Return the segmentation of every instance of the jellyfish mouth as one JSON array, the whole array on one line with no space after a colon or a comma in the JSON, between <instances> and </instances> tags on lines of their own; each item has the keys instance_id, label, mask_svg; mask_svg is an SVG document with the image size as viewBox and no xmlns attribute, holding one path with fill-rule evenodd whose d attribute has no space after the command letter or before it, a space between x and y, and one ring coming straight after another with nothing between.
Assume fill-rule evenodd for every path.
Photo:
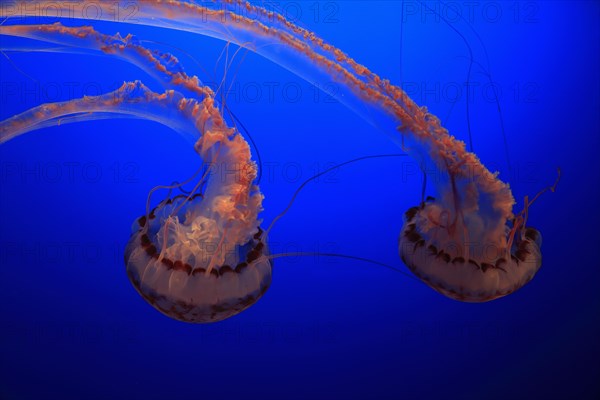
<instances>
[{"instance_id":1,"label":"jellyfish mouth","mask_svg":"<svg viewBox=\"0 0 600 400\"><path fill-rule=\"evenodd\" d=\"M188 254L184 257L167 256L161 250L161 240L153 231L152 224L161 224L159 216L167 201L147 215L138 218L134 224L134 230L125 251L125 262L129 279L140 295L153 307L169 317L185 322L196 323L210 323L222 320L237 314L254 304L264 295L270 286L272 264L268 256L268 249L263 239L263 231L260 227L247 243L235 247L225 259L236 261L212 266L208 268L191 263ZM182 201L191 203L202 200L200 195L193 198L183 196L173 199L169 204L176 205ZM206 265L205 261L199 264Z\"/></svg>"},{"instance_id":2,"label":"jellyfish mouth","mask_svg":"<svg viewBox=\"0 0 600 400\"><path fill-rule=\"evenodd\" d=\"M425 227L428 216L428 204L423 206L410 208L405 214L405 222L399 238L399 251L402 260L413 273L433 289L452 299L468 302L485 302L513 293L531 280L541 266L541 236L538 231L530 227L523 229L522 235L517 236L510 249L490 250L496 248L490 243L476 243L476 238L470 243L459 243L448 239L447 235L436 232L437 228Z\"/></svg>"}]
</instances>

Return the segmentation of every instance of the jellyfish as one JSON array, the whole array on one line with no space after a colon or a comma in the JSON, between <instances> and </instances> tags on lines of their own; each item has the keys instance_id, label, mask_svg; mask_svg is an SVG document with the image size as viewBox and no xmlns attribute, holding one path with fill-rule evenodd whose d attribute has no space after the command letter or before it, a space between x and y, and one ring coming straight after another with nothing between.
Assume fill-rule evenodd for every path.
<instances>
[{"instance_id":1,"label":"jellyfish","mask_svg":"<svg viewBox=\"0 0 600 400\"><path fill-rule=\"evenodd\" d=\"M103 52L126 59L148 71L170 89L159 95L138 81L126 83L116 91L98 96L39 106L0 123L0 144L25 133L46 126L126 115L162 123L194 141L194 148L205 163L203 175L191 193L167 199L135 221L130 239L125 250L125 260L128 277L135 288L148 303L169 317L186 322L203 323L219 321L238 313L255 303L267 290L271 281L271 261L262 255L269 254L258 221L263 196L254 182L257 172L256 164L251 160L249 145L235 128L228 127L217 105L212 90L199 84L198 79L187 76L171 55L150 51L139 45L133 37L124 38L99 34L92 28L70 28L57 24L49 26L17 26L3 27L3 34L34 38L58 44ZM225 167L231 173L211 179L210 168L215 165ZM186 98L175 88L195 94L194 98Z\"/></svg>"},{"instance_id":2,"label":"jellyfish","mask_svg":"<svg viewBox=\"0 0 600 400\"><path fill-rule=\"evenodd\" d=\"M334 97L383 132L416 160L425 174L436 175L432 181L438 196L422 202L406 212L398 243L400 257L415 275L435 290L453 299L471 302L489 301L516 291L532 279L541 266L541 233L527 225L529 206L533 203L526 198L524 210L513 214L515 201L509 186L482 164L478 157L467 149L464 143L453 136L442 126L439 119L424 107L419 106L399 87L380 77L313 33L285 19L282 15L247 2L238 0L210 3L169 0L156 0L136 4L135 17L117 21L113 13L99 11L94 14L94 19L175 29L209 36L239 45L271 60L309 81L329 80L336 83L340 89ZM98 7L97 3L83 2L66 5L49 1L38 1L33 3L39 15L44 15L44 10L52 10L51 16L87 20L87 6ZM25 16L32 13L32 4L17 0L6 16ZM126 9L131 5L126 2L116 2L117 8Z\"/></svg>"}]
</instances>

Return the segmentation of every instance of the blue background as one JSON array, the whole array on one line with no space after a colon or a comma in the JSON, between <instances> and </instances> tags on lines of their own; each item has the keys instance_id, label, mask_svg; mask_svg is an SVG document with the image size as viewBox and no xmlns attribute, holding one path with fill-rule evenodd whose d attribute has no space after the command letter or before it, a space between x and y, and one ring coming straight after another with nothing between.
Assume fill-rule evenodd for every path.
<instances>
[{"instance_id":1,"label":"blue background","mask_svg":"<svg viewBox=\"0 0 600 400\"><path fill-rule=\"evenodd\" d=\"M364 262L318 257L276 259L272 287L256 305L234 318L212 325L189 325L165 318L142 300L126 278L122 257L132 221L144 212L146 195L153 186L187 178L200 164L191 146L167 128L149 122L118 119L55 127L30 133L0 147L0 329L0 399L211 398L436 398L599 398L600 352L598 241L599 217L599 5L595 2L454 3L475 31L448 8L430 3L437 15L417 2L385 1L281 2L284 13L396 85L402 81L410 96L440 117L453 135L467 140L465 81L469 54L463 39L438 16L447 17L471 46L475 60L489 67L500 98L512 169L507 166L499 117L488 80L476 64L472 70L471 124L474 148L484 163L510 183L519 202L555 181L557 165L564 172L556 193L544 195L531 209L529 222L543 233L543 267L533 281L515 294L486 304L467 304L450 300L407 276ZM328 96L282 68L252 53L234 63L238 69L227 103L252 134L263 160L264 227L282 210L302 181L330 166L360 156L400 152L390 139ZM405 210L420 201L421 177L410 159L384 158L351 164L307 186L291 210L273 229L270 239L272 252L335 252L373 259L407 271L397 256L397 239ZM10 54L0 58L0 118L4 119L39 104L115 89L123 80L151 80L132 65L110 58L59 53ZM190 52L206 73L188 56L168 46L158 47L178 55L188 71L214 83L222 77L223 61L217 62L224 42L183 33L98 22L95 26L106 33L133 32L141 38L174 45Z\"/></svg>"}]
</instances>

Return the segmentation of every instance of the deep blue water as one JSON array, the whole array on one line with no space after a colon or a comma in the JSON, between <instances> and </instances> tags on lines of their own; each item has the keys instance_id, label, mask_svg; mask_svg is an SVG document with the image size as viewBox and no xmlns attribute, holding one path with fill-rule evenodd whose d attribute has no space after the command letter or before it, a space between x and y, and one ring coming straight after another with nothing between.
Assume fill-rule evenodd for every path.
<instances>
[{"instance_id":1,"label":"deep blue water","mask_svg":"<svg viewBox=\"0 0 600 400\"><path fill-rule=\"evenodd\" d=\"M483 162L510 183L518 203L555 181L557 165L563 170L557 193L544 195L530 210L529 223L542 231L544 266L531 283L510 296L485 304L468 304L450 300L405 275L359 261L318 257L276 259L272 287L257 304L235 317L213 325L189 325L161 316L136 293L125 274L123 254L132 222L144 212L146 195L153 186L187 178L199 165L191 145L165 127L148 122L117 119L53 127L30 133L0 146L0 309L2 314L0 352L0 399L157 399L161 398L250 399L334 398L581 399L600 397L600 292L598 263L600 111L599 7L597 2L452 2L470 25L440 4L428 3L436 14L414 1L281 2L284 12L383 77L403 86L414 100L438 115L453 135L468 140L465 83L469 62L466 42L471 46L475 62L471 73L470 120L474 149ZM231 90L226 103L248 129L259 148L263 164L264 226L283 209L298 186L306 179L332 165L363 156L401 152L387 136L307 82L255 54L245 54L227 76ZM272 229L271 252L334 252L368 258L408 271L398 257L397 240L405 210L420 202L421 176L409 158L381 158L348 165L306 186L289 213ZM125 80L151 80L133 66L114 59L73 53L10 53L0 58L1 120L36 105L114 89ZM174 45L192 54L198 63L174 48L160 47L178 55L188 72L221 80L224 60L218 61L224 42L183 33L107 23L94 24L105 33L131 32L143 39ZM509 169L504 149L501 122L491 88L497 88L511 164ZM491 71L493 86L479 64Z\"/></svg>"}]
</instances>

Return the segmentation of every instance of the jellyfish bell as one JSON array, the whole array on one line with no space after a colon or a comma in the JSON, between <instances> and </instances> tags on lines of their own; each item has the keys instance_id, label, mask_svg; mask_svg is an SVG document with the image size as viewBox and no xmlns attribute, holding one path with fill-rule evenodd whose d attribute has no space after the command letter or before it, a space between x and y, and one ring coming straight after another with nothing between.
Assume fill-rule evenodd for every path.
<instances>
[{"instance_id":1,"label":"jellyfish bell","mask_svg":"<svg viewBox=\"0 0 600 400\"><path fill-rule=\"evenodd\" d=\"M158 206L147 216L140 217L133 225L132 234L125 250L125 262L128 277L139 294L156 309L172 318L189 323L209 323L219 321L239 313L257 302L270 287L272 266L264 238L261 228L244 244L230 246L216 234L215 221L202 214L202 195L191 196L179 196Z\"/></svg>"},{"instance_id":2,"label":"jellyfish bell","mask_svg":"<svg viewBox=\"0 0 600 400\"><path fill-rule=\"evenodd\" d=\"M404 224L399 237L399 253L403 261L414 274L435 290L453 299L469 302L485 302L513 293L529 282L540 269L542 260L541 251L542 238L540 232L531 227L527 227L529 208L543 194L548 191L555 192L562 173L558 167L556 181L536 194L532 200L525 196L523 210L516 214L511 213L515 202L508 185L496 179L496 175L482 170L476 159L471 155L469 167L477 173L467 173L463 170L447 166L433 183L441 195L439 199L429 198L419 206L410 208L404 215ZM454 152L441 154L442 159L464 152L464 145L453 148ZM464 167L464 163L457 165Z\"/></svg>"},{"instance_id":3,"label":"jellyfish bell","mask_svg":"<svg viewBox=\"0 0 600 400\"><path fill-rule=\"evenodd\" d=\"M182 100L188 102L195 125L202 134L194 146L203 161L204 173L189 195L176 197L162 202L153 210L137 220L125 252L126 271L132 284L147 302L165 315L184 322L207 323L223 320L240 312L252 305L265 293L271 283L271 261L264 256L268 253L258 216L262 208L263 195L254 183L257 176L257 166L251 159L249 145L236 129L228 127L211 97L206 97L207 105L200 109L196 101ZM177 108L184 110L189 106L180 102Z\"/></svg>"},{"instance_id":4,"label":"jellyfish bell","mask_svg":"<svg viewBox=\"0 0 600 400\"><path fill-rule=\"evenodd\" d=\"M486 302L510 294L527 284L535 275L541 266L541 235L536 229L529 227L523 230L523 235L517 235L512 247L500 249L493 243L479 243L474 237L471 243L461 242L462 238L452 234L451 227L435 218L440 216L440 207L431 201L419 207L412 207L404 215L404 224L399 237L399 251L401 259L412 272L430 287L442 294L453 299L468 302Z\"/></svg>"}]
</instances>

